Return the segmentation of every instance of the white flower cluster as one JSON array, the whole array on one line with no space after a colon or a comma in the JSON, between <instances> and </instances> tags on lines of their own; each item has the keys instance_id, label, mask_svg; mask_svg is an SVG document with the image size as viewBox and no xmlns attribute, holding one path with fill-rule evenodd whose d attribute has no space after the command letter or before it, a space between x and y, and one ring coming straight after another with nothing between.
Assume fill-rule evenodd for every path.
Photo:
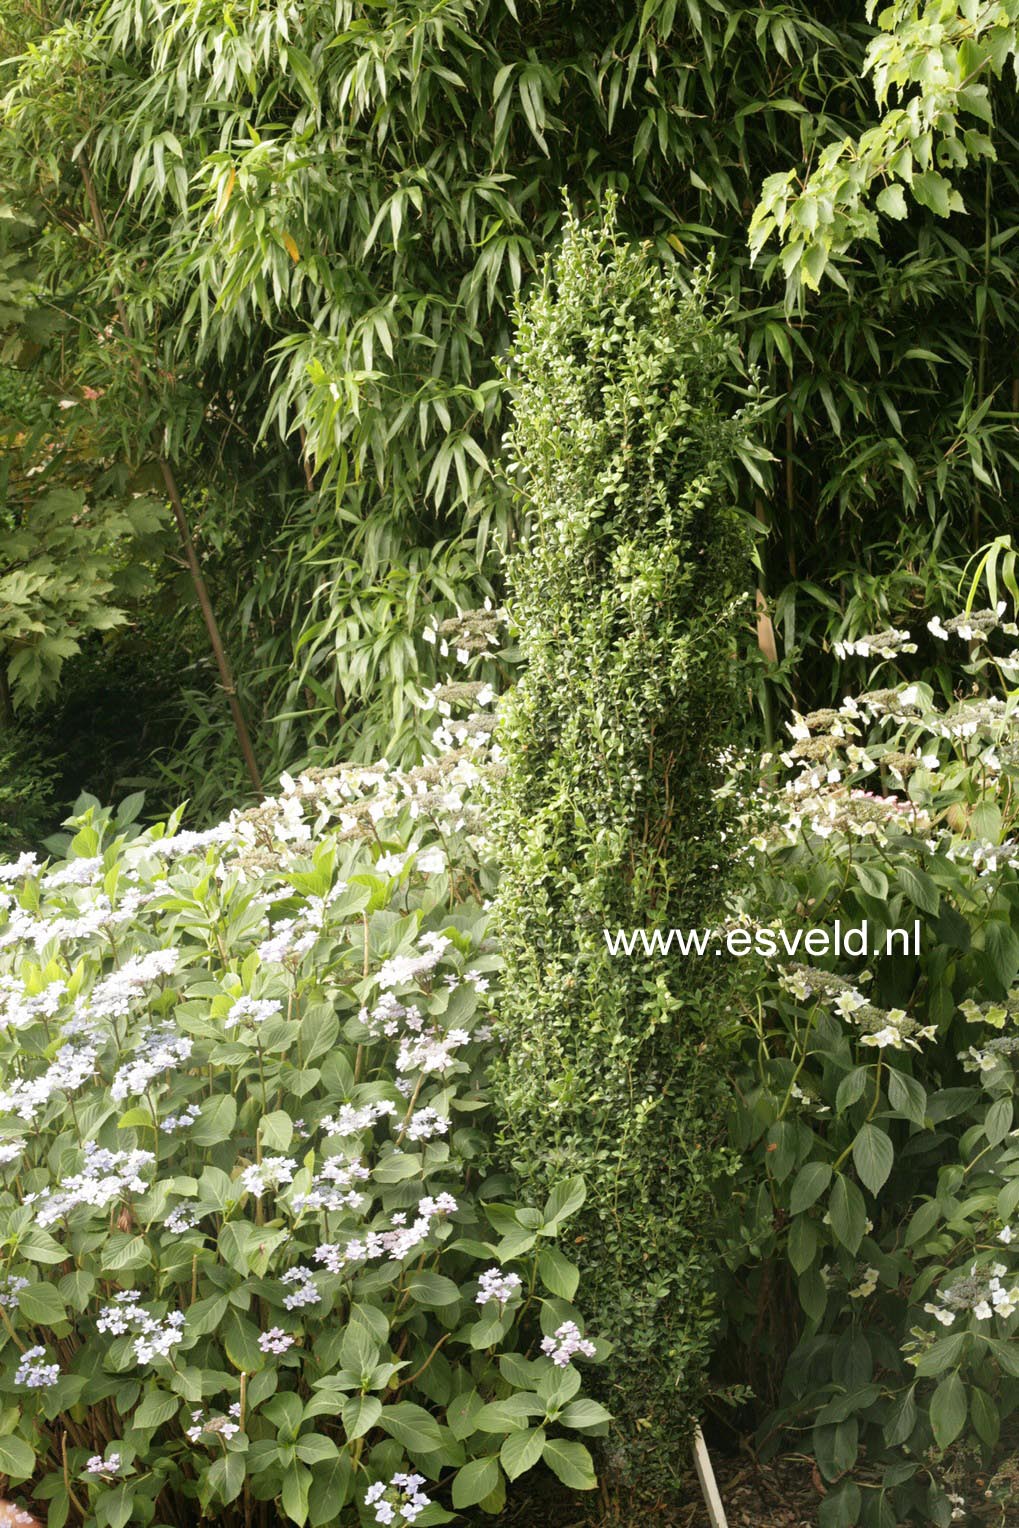
<instances>
[{"instance_id":1,"label":"white flower cluster","mask_svg":"<svg viewBox=\"0 0 1019 1528\"><path fill-rule=\"evenodd\" d=\"M440 1193L437 1197L425 1196L419 1202L416 1218L410 1225L406 1225L406 1214L398 1213L391 1216L391 1229L384 1231L368 1231L358 1238L352 1239L342 1248L334 1243L324 1243L316 1249L315 1259L335 1275L341 1273L348 1264L380 1258L385 1258L391 1261L401 1261L423 1243L430 1233L432 1219L457 1212L457 1201L449 1193Z\"/></svg>"},{"instance_id":2,"label":"white flower cluster","mask_svg":"<svg viewBox=\"0 0 1019 1528\"><path fill-rule=\"evenodd\" d=\"M376 1524L391 1528L402 1528L402 1524L413 1524L421 1513L430 1505L431 1499L420 1490L425 1482L423 1477L416 1474L398 1473L393 1475L388 1484L380 1481L370 1486L364 1498L366 1506L374 1507Z\"/></svg>"},{"instance_id":3,"label":"white flower cluster","mask_svg":"<svg viewBox=\"0 0 1019 1528\"><path fill-rule=\"evenodd\" d=\"M563 1368L570 1364L573 1358L578 1355L593 1358L596 1351L594 1344L581 1336L579 1329L573 1321L567 1321L558 1328L554 1335L545 1337L541 1344L541 1351L548 1356L557 1367Z\"/></svg>"},{"instance_id":4,"label":"white flower cluster","mask_svg":"<svg viewBox=\"0 0 1019 1528\"><path fill-rule=\"evenodd\" d=\"M397 1106L392 1102L383 1100L357 1108L351 1105L343 1105L336 1116L325 1116L321 1122L321 1128L327 1136L345 1138L359 1133L371 1127L378 1119L398 1113Z\"/></svg>"},{"instance_id":5,"label":"white flower cluster","mask_svg":"<svg viewBox=\"0 0 1019 1528\"><path fill-rule=\"evenodd\" d=\"M196 1228L198 1222L194 1213L187 1206L179 1205L168 1213L163 1222L164 1229L173 1236L180 1235Z\"/></svg>"},{"instance_id":6,"label":"white flower cluster","mask_svg":"<svg viewBox=\"0 0 1019 1528\"><path fill-rule=\"evenodd\" d=\"M800 1002L806 1002L812 998L827 1000L832 1010L842 1018L852 1022L861 1031L859 1044L882 1049L920 1049L920 1041L933 1039L937 1032L935 1025L920 1026L901 1008L883 1010L868 1001L849 980L835 973L802 965L790 965L781 969L778 978L779 987Z\"/></svg>"},{"instance_id":7,"label":"white flower cluster","mask_svg":"<svg viewBox=\"0 0 1019 1528\"><path fill-rule=\"evenodd\" d=\"M239 1182L244 1190L259 1198L271 1187L275 1188L290 1183L297 1168L297 1162L291 1158L277 1156L264 1158L260 1163L253 1164L244 1169L240 1175Z\"/></svg>"},{"instance_id":8,"label":"white flower cluster","mask_svg":"<svg viewBox=\"0 0 1019 1528\"><path fill-rule=\"evenodd\" d=\"M229 1409L229 1415L218 1415L207 1418L203 1410L197 1409L191 1412L191 1425L185 1431L190 1441L197 1444L207 1435L212 1438L226 1440L230 1439L240 1432L240 1403L234 1403Z\"/></svg>"},{"instance_id":9,"label":"white flower cluster","mask_svg":"<svg viewBox=\"0 0 1019 1528\"><path fill-rule=\"evenodd\" d=\"M275 925L269 938L261 942L257 948L258 955L264 963L283 963L290 959L299 959L312 949L318 937L318 933L316 929L305 930L297 919L285 919Z\"/></svg>"},{"instance_id":10,"label":"white flower cluster","mask_svg":"<svg viewBox=\"0 0 1019 1528\"><path fill-rule=\"evenodd\" d=\"M229 1030L243 1023L257 1026L282 1011L282 1004L279 1000L256 999L248 995L237 1000L230 1009L224 1023L224 1028Z\"/></svg>"},{"instance_id":11,"label":"white flower cluster","mask_svg":"<svg viewBox=\"0 0 1019 1528\"><path fill-rule=\"evenodd\" d=\"M9 1309L18 1309L18 1298L21 1291L29 1286L29 1280L23 1277L7 1274L0 1282L0 1306Z\"/></svg>"},{"instance_id":12,"label":"white flower cluster","mask_svg":"<svg viewBox=\"0 0 1019 1528\"><path fill-rule=\"evenodd\" d=\"M105 1459L100 1455L91 1456L88 1460L85 1467L87 1474L109 1478L115 1478L122 1470L122 1455L118 1452L112 1452Z\"/></svg>"},{"instance_id":13,"label":"white flower cluster","mask_svg":"<svg viewBox=\"0 0 1019 1528\"><path fill-rule=\"evenodd\" d=\"M986 639L992 631L999 629L1006 634L1014 636L1019 635L1019 629L1014 622L1001 620L1007 609L1006 601L999 601L993 611L989 609L965 613L950 619L945 623L937 616L927 622L927 628L938 640L945 641L952 635L967 643Z\"/></svg>"},{"instance_id":14,"label":"white flower cluster","mask_svg":"<svg viewBox=\"0 0 1019 1528\"><path fill-rule=\"evenodd\" d=\"M413 1004L403 1005L391 991L382 992L373 1010L362 1008L359 1015L360 1022L368 1028L372 1038L394 1038L399 1036L402 1019L405 1028L414 1033L419 1033L425 1022L420 1008Z\"/></svg>"},{"instance_id":15,"label":"white flower cluster","mask_svg":"<svg viewBox=\"0 0 1019 1528\"><path fill-rule=\"evenodd\" d=\"M417 982L431 973L441 960L444 953L451 945L451 940L446 936L431 931L420 935L419 944L422 948L419 953L412 955L396 956L384 962L376 975L378 986L385 991L410 982Z\"/></svg>"},{"instance_id":16,"label":"white flower cluster","mask_svg":"<svg viewBox=\"0 0 1019 1528\"><path fill-rule=\"evenodd\" d=\"M496 1266L485 1271L480 1275L478 1292L476 1296L476 1304L483 1305L493 1300L497 1301L501 1309L516 1295L520 1293L522 1282L518 1274L512 1272L505 1274Z\"/></svg>"},{"instance_id":17,"label":"white flower cluster","mask_svg":"<svg viewBox=\"0 0 1019 1528\"><path fill-rule=\"evenodd\" d=\"M69 1043L61 1047L55 1058L43 1072L35 1077L13 1080L6 1089L0 1092L0 1113L14 1113L28 1123L33 1123L48 1102L57 1094L72 1095L94 1076L98 1054L96 1047L89 1044L76 1045Z\"/></svg>"},{"instance_id":18,"label":"white flower cluster","mask_svg":"<svg viewBox=\"0 0 1019 1528\"><path fill-rule=\"evenodd\" d=\"M348 1159L336 1156L325 1159L308 1192L291 1196L292 1207L298 1214L308 1210L335 1212L344 1209L357 1210L362 1208L367 1199L351 1185L371 1179L371 1172L360 1159Z\"/></svg>"},{"instance_id":19,"label":"white flower cluster","mask_svg":"<svg viewBox=\"0 0 1019 1528\"><path fill-rule=\"evenodd\" d=\"M292 1286L291 1293L284 1297L284 1306L291 1310L320 1303L322 1297L315 1283L314 1271L299 1264L283 1274L281 1282L286 1286Z\"/></svg>"},{"instance_id":20,"label":"white flower cluster","mask_svg":"<svg viewBox=\"0 0 1019 1528\"><path fill-rule=\"evenodd\" d=\"M50 982L38 993L30 994L22 982L6 974L0 981L0 1024L15 1030L27 1027L39 1019L46 1020L56 1015L67 992L66 983L61 979Z\"/></svg>"},{"instance_id":21,"label":"white flower cluster","mask_svg":"<svg viewBox=\"0 0 1019 1528\"><path fill-rule=\"evenodd\" d=\"M118 1101L143 1096L152 1082L166 1072L174 1070L190 1057L193 1047L193 1039L168 1028L158 1030L148 1030L140 1036L135 1047L137 1059L118 1069L111 1086L111 1096Z\"/></svg>"},{"instance_id":22,"label":"white flower cluster","mask_svg":"<svg viewBox=\"0 0 1019 1528\"><path fill-rule=\"evenodd\" d=\"M88 998L88 1010L91 1015L112 1018L125 1017L131 1010L131 1006L141 995L144 988L174 972L179 961L179 952L174 948L166 948L131 957L121 966L95 984Z\"/></svg>"},{"instance_id":23,"label":"white flower cluster","mask_svg":"<svg viewBox=\"0 0 1019 1528\"><path fill-rule=\"evenodd\" d=\"M185 1323L184 1312L170 1311L165 1317L155 1317L143 1307L139 1291L122 1291L115 1298L115 1303L102 1309L97 1320L98 1331L117 1336L132 1332L136 1334L133 1346L138 1363L149 1363L158 1358L168 1358L173 1348L183 1340Z\"/></svg>"},{"instance_id":24,"label":"white flower cluster","mask_svg":"<svg viewBox=\"0 0 1019 1528\"><path fill-rule=\"evenodd\" d=\"M413 1112L406 1128L406 1136L412 1142L427 1141L434 1137L448 1135L449 1125L448 1120L431 1107L425 1107Z\"/></svg>"},{"instance_id":25,"label":"white flower cluster","mask_svg":"<svg viewBox=\"0 0 1019 1528\"><path fill-rule=\"evenodd\" d=\"M915 653L917 648L908 631L889 628L877 633L834 642L833 647L837 658L844 659L851 656L868 657L879 656L886 659L892 659L901 654Z\"/></svg>"},{"instance_id":26,"label":"white flower cluster","mask_svg":"<svg viewBox=\"0 0 1019 1528\"><path fill-rule=\"evenodd\" d=\"M437 1030L413 1039L405 1038L400 1044L396 1065L400 1073L421 1073L444 1072L457 1061L454 1052L470 1043L470 1036L467 1031L457 1028L444 1033Z\"/></svg>"},{"instance_id":27,"label":"white flower cluster","mask_svg":"<svg viewBox=\"0 0 1019 1528\"><path fill-rule=\"evenodd\" d=\"M17 881L25 880L36 873L39 863L37 853L26 851L20 854L17 860L0 864L0 883L12 884Z\"/></svg>"},{"instance_id":28,"label":"white flower cluster","mask_svg":"<svg viewBox=\"0 0 1019 1528\"><path fill-rule=\"evenodd\" d=\"M867 1266L864 1270L859 1282L856 1287L848 1291L849 1298L862 1300L868 1298L876 1292L879 1276L879 1269Z\"/></svg>"},{"instance_id":29,"label":"white flower cluster","mask_svg":"<svg viewBox=\"0 0 1019 1528\"><path fill-rule=\"evenodd\" d=\"M952 1326L960 1313L970 1312L978 1320L989 1320L995 1315L1008 1319L1019 1307L1019 1286L1005 1287L1002 1281L1008 1277L1008 1269L1001 1263L993 1264L989 1270L978 1270L978 1265L974 1263L968 1276L938 1292L938 1304L927 1302L923 1309L945 1327Z\"/></svg>"},{"instance_id":30,"label":"white flower cluster","mask_svg":"<svg viewBox=\"0 0 1019 1528\"><path fill-rule=\"evenodd\" d=\"M61 1180L57 1190L46 1188L34 1194L26 1195L25 1202L37 1204L35 1219L40 1226L46 1227L84 1205L99 1211L130 1193L142 1193L148 1187L140 1173L155 1162L154 1154L145 1150L111 1151L88 1141L84 1148L83 1171Z\"/></svg>"}]
</instances>

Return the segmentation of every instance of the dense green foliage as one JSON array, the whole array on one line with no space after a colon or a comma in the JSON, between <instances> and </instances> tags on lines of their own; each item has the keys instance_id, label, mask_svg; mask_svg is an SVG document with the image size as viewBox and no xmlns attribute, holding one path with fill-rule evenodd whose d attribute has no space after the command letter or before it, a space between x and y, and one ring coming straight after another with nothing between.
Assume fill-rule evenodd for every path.
<instances>
[{"instance_id":1,"label":"dense green foliage","mask_svg":"<svg viewBox=\"0 0 1019 1528\"><path fill-rule=\"evenodd\" d=\"M743 922L756 941L769 941L772 960L742 963L739 1006L747 1070L740 1080L734 1143L755 1170L734 1193L725 1251L735 1275L728 1307L734 1369L777 1406L763 1429L774 1447L786 1426L802 1433L829 1492L820 1511L820 1528L883 1528L902 1522L947 1525L966 1517L958 1498L969 1495L965 1449L975 1450L985 1475L992 1475L1019 1408L1019 1269L1012 1245L1019 1179L1014 1112L1019 1001L1019 905L1015 877L1016 703L994 695L1017 671L996 612L979 610L938 629L980 691L946 708L923 682L868 690L839 708L796 718L785 783L768 783L759 801L754 875L744 897ZM867 950L854 933L846 949L819 958L803 946L805 908L813 930L868 930ZM909 650L908 633L885 633L863 644L862 656L879 660ZM906 929L910 947L897 935L886 954L887 930ZM782 934L799 944L793 959L783 953ZM1004 1501L1004 1481L989 1493Z\"/></svg>"},{"instance_id":2,"label":"dense green foliage","mask_svg":"<svg viewBox=\"0 0 1019 1528\"><path fill-rule=\"evenodd\" d=\"M804 657L842 628L865 631L921 605L946 609L959 565L981 537L1007 528L1015 481L1010 442L1016 377L1005 337L1015 322L1016 115L1010 83L991 81L998 159L953 178L966 215L916 208L877 245L861 244L807 314L786 315L779 255L751 270L746 233L767 175L812 165L825 142L868 127L874 105L860 75L870 31L854 5L537 4L479 0L244 5L230 10L176 0L76 0L44 19L22 0L6 0L0 18L10 56L0 166L4 198L34 233L0 255L7 348L46 380L43 392L89 404L59 419L65 433L85 420L105 431L106 453L136 463L164 448L173 460L268 779L299 758L416 758L424 740L412 698L436 677L429 652L414 641L426 608L474 604L498 574L493 545L516 530L514 506L496 469L506 392L493 359L508 345L512 298L559 236L562 186L584 213L611 187L620 192L622 225L682 264L713 251L747 360L761 362L775 403L761 427L776 460L751 459L740 498L772 532L762 555L779 662L761 667L759 698L777 681L806 701L834 687L830 668ZM244 775L204 658L200 624L189 617L171 635L189 693L179 701L175 780L205 810L245 788ZM180 600L178 568L162 565Z\"/></svg>"},{"instance_id":3,"label":"dense green foliage","mask_svg":"<svg viewBox=\"0 0 1019 1528\"><path fill-rule=\"evenodd\" d=\"M543 1459L570 1485L591 1486L591 1462L558 1423L602 1436L609 1471L677 1468L677 1443L704 1397L725 1264L730 1272L715 1380L752 1387L767 1448L806 1430L825 1490L821 1528L955 1521L966 1457L990 1470L1017 1417L1009 1224L1016 1208L1012 1105L1019 932L1012 846L1016 666L1004 656L1000 610L963 616L964 682L943 634L960 586L1019 595L1011 533L1019 477L1017 5L677 0L65 0L0 0L0 854L46 841L72 868L23 864L0 897L3 1096L96 1042L90 1101L55 1092L7 1188L16 1199L86 1174L85 1150L154 1152L107 1226L82 1203L57 1232L62 1262L45 1286L21 1253L41 1200L7 1204L10 1296L0 1295L9 1364L0 1469L16 1480L37 1449L56 1528L66 1509L99 1527L281 1509L296 1521L416 1513L407 1494L363 1500L411 1459L439 1489L418 1522L501 1502L505 1482ZM331 1239L294 1200L338 1160L329 1139L259 1192L248 1185L330 1108L404 1106L403 1032L366 1029L380 978L425 933L442 935L447 992L423 970L395 990L469 1038L411 1096L445 1120L405 1181L403 1116L383 1113L358 1132L375 1214L398 1215L460 1173L456 1215L429 1217L428 1268L323 1274L289 1346L249 1364L293 1262ZM798 966L613 957L602 931L710 924L740 872L745 926L921 922L919 954ZM578 1274L551 1245L568 1208L612 1414L561 1396L535 1344L566 1320ZM100 1345L93 1318L118 1279L145 1296L145 1323L184 1310L186 1365L129 1373L131 1332ZM153 1014L187 1051L121 1119L124 1046L151 1050ZM491 719L448 714L519 679L495 751L500 891L484 837ZM715 791L728 743L773 741L792 702L795 738L784 763ZM89 1034L77 1028L118 976L174 944L176 959ZM219 1381L218 1456L194 1468L171 1404L203 1405ZM482 1258L520 1269L521 1293L467 1325ZM26 1406L12 1351L33 1336L65 1372ZM206 841L134 825L186 797L199 824L234 815ZM493 936L510 965L493 1048L481 1012ZM110 801L137 789L116 819L83 796L72 842L51 832L83 787ZM275 908L313 943L293 958L263 924ZM164 1210L195 1200L202 1228L165 1234ZM880 658L885 689L835 707ZM732 1217L714 1245L704 1236L722 1181ZM318 1384L339 1420L302 1430ZM727 1062L739 1101L728 1146L721 1125ZM381 1351L353 1380L347 1358L373 1333ZM742 800L759 847L744 860L734 816ZM128 1471L81 1469L105 1441ZM170 1133L156 1127L193 1097L198 1117ZM231 1396L243 1412L247 1450L228 1433ZM516 647L498 636L506 587ZM440 684L451 652L471 678ZM232 1024L249 998L265 1023Z\"/></svg>"},{"instance_id":4,"label":"dense green foliage","mask_svg":"<svg viewBox=\"0 0 1019 1528\"><path fill-rule=\"evenodd\" d=\"M733 655L748 545L724 481L746 426L723 391L737 379L731 340L699 287L689 293L646 251L570 222L561 252L520 314L509 364L515 417L507 442L510 468L527 513L528 532L509 562L510 612L525 667L508 699L499 735L505 754L498 818L499 888L496 919L506 969L499 1014L508 1049L496 1072L505 1150L524 1180L545 1188L564 1174L582 1174L588 1187L579 1254L586 1285L617 1348L611 1405L622 1417L617 1458L632 1466L645 1442L682 1433L699 1401L713 1328L717 1274L701 1232L727 1162L719 1147L719 1008L725 982L649 970L611 956L603 933L610 928L709 918L722 892L723 823L713 804L722 748L731 738L740 700Z\"/></svg>"}]
</instances>

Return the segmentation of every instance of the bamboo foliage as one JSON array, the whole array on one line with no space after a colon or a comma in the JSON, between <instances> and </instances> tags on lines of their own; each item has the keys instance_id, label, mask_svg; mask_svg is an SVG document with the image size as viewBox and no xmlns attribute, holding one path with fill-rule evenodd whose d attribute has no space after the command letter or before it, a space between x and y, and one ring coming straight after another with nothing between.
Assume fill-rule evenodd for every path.
<instances>
[{"instance_id":1,"label":"bamboo foliage","mask_svg":"<svg viewBox=\"0 0 1019 1528\"><path fill-rule=\"evenodd\" d=\"M210 485L199 526L231 621L239 687L259 720L267 774L303 756L414 756L423 738L415 699L434 677L417 635L426 609L473 605L493 588L496 551L520 530L500 469L506 398L496 363L508 343L512 302L561 233L562 187L582 215L618 192L623 226L684 270L711 255L718 289L734 301L742 349L774 401L734 486L748 514L764 504L763 571L778 661L760 656L757 694L779 685L805 701L830 683L811 655L843 633L950 604L975 531L986 541L1007 529L1014 476L1015 365L1006 338L1015 323L1016 110L1010 87L989 80L997 159L954 171L953 188L965 208L944 219L921 205L854 248L808 308L788 310L780 253L751 265L748 231L761 186L771 174L807 176L830 140L866 130L875 108L861 69L874 32L854 5L746 5L608 0L586 7L501 0L312 0L308 5L255 0L230 10L199 0L75 0L43 24L18 0L4 0L4 25L31 42L8 67L1 173L9 197L40 217L39 274L50 307L97 320L74 328L76 374L103 388L107 429L129 449L145 420L124 354L95 346L117 280L140 336L134 348L165 450ZM104 270L84 234L75 165L85 143L109 219L111 258ZM206 751L183 770L219 768Z\"/></svg>"}]
</instances>

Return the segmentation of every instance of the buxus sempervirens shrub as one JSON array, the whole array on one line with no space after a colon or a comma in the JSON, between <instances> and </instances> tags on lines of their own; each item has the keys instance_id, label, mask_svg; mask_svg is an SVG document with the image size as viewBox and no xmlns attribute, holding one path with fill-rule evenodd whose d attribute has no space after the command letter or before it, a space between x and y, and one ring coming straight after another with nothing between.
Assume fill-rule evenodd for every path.
<instances>
[{"instance_id":1,"label":"buxus sempervirens shrub","mask_svg":"<svg viewBox=\"0 0 1019 1528\"><path fill-rule=\"evenodd\" d=\"M507 442L510 466L528 516L528 533L509 563L510 611L524 665L499 734L505 756L500 788L498 926L506 967L500 1017L507 1043L496 1077L508 1151L525 1180L546 1191L562 1175L584 1174L589 1190L578 1238L580 1260L618 1350L612 1382L620 1448L632 1460L641 1437L684 1428L699 1402L713 1329L715 1271L703 1232L726 1159L719 1146L719 1021L725 978L676 966L660 976L609 956L603 930L620 926L707 922L724 885L722 823L714 797L719 757L739 713L734 629L748 562L746 542L724 476L747 427L725 385L739 381L730 341L698 278L692 289L644 248L617 238L610 220L601 232L568 221L564 246L519 316L509 368L515 422Z\"/></svg>"},{"instance_id":2,"label":"buxus sempervirens shrub","mask_svg":"<svg viewBox=\"0 0 1019 1528\"><path fill-rule=\"evenodd\" d=\"M437 1524L461 1508L501 1509L506 1483L542 1461L569 1487L593 1487L592 1458L577 1435L605 1432L609 1412L581 1396L577 1360L603 1356L572 1305L579 1274L555 1244L561 1226L583 1203L583 1184L565 1174L536 1209L517 1207L511 1178L494 1170L486 1078L495 966L485 906L488 721L483 714L439 724L440 753L407 776L384 764L284 779L282 794L199 835L173 821L142 833L93 806L77 822L66 860L45 866L29 854L0 867L0 1466L14 1496L51 1525L188 1525L209 1516L226 1525ZM492 695L468 680L431 697L445 711Z\"/></svg>"}]
</instances>

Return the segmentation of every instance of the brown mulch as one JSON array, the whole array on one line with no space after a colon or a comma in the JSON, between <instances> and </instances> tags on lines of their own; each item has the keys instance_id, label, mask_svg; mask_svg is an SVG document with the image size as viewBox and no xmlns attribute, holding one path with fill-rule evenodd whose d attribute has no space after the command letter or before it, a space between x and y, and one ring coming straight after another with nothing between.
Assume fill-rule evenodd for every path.
<instances>
[{"instance_id":1,"label":"brown mulch","mask_svg":"<svg viewBox=\"0 0 1019 1528\"><path fill-rule=\"evenodd\" d=\"M692 1470L676 1491L665 1494L612 1500L600 1492L586 1500L560 1490L550 1477L536 1490L536 1483L521 1481L519 1490L512 1495L498 1523L517 1528L711 1528L696 1476ZM712 1458L729 1528L816 1528L819 1494L812 1464L799 1458L784 1458L765 1465L746 1458L722 1458Z\"/></svg>"},{"instance_id":2,"label":"brown mulch","mask_svg":"<svg viewBox=\"0 0 1019 1528\"><path fill-rule=\"evenodd\" d=\"M600 1491L583 1500L574 1493L566 1493L550 1475L539 1482L534 1477L518 1482L496 1524L504 1528L711 1528L697 1478L692 1468L675 1492L611 1500ZM712 1457L729 1528L817 1528L819 1507L825 1488L812 1462L801 1455L782 1456L765 1465L749 1455ZM1011 1459L990 1478L976 1466L954 1486L965 1494L969 1512L959 1528L1019 1528L1019 1457ZM492 1528L492 1518L483 1521Z\"/></svg>"}]
</instances>

